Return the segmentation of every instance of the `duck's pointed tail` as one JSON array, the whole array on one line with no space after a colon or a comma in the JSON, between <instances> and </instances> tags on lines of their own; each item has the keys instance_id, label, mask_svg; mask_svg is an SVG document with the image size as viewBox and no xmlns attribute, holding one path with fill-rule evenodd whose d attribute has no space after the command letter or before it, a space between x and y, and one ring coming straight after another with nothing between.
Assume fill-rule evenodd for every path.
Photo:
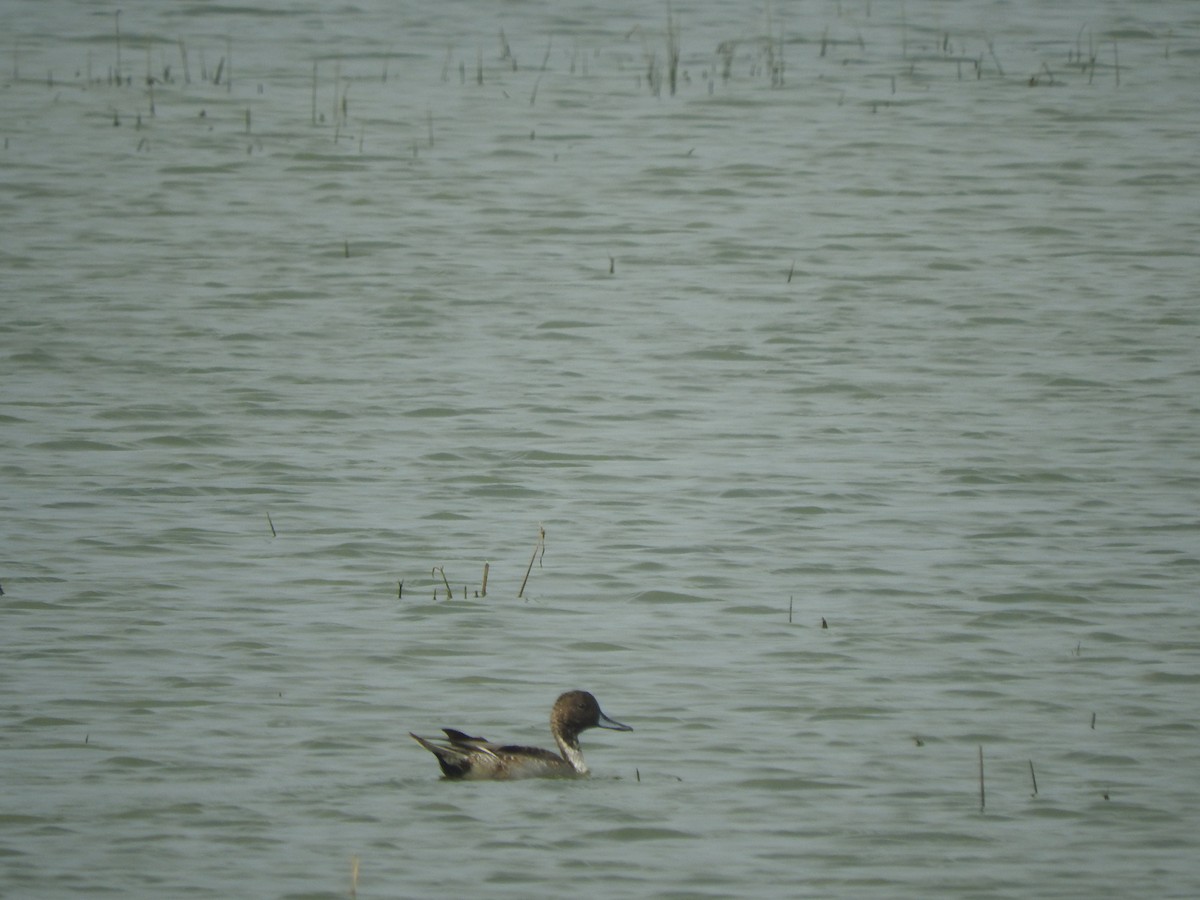
<instances>
[{"instance_id":1,"label":"duck's pointed tail","mask_svg":"<svg viewBox=\"0 0 1200 900\"><path fill-rule=\"evenodd\" d=\"M424 748L435 755L444 775L448 778L461 778L470 770L470 763L467 754L452 745L439 744L410 732L410 736Z\"/></svg>"}]
</instances>

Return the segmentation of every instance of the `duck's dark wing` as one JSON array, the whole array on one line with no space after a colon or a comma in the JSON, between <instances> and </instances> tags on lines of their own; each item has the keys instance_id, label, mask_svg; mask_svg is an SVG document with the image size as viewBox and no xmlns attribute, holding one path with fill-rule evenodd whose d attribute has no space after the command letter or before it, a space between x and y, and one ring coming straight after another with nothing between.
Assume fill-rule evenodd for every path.
<instances>
[{"instance_id":1,"label":"duck's dark wing","mask_svg":"<svg viewBox=\"0 0 1200 900\"><path fill-rule=\"evenodd\" d=\"M481 745L489 743L486 738L467 735L466 733L453 729L443 727L443 731L451 743L467 745Z\"/></svg>"}]
</instances>

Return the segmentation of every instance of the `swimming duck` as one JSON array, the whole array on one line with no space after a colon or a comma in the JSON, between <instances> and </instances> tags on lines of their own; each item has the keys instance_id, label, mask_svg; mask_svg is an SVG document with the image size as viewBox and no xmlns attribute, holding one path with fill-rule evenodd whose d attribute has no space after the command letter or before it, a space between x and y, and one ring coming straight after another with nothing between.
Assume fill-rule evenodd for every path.
<instances>
[{"instance_id":1,"label":"swimming duck","mask_svg":"<svg viewBox=\"0 0 1200 900\"><path fill-rule=\"evenodd\" d=\"M449 779L486 779L499 780L530 777L567 777L586 776L590 771L583 758L578 738L580 733L589 728L598 727L619 731L632 731L631 727L613 720L603 713L594 696L586 691L576 690L562 694L554 704L550 717L551 731L560 753L536 747L497 744L450 728L443 729L448 739L428 739L409 733L412 738L436 756L445 777Z\"/></svg>"}]
</instances>

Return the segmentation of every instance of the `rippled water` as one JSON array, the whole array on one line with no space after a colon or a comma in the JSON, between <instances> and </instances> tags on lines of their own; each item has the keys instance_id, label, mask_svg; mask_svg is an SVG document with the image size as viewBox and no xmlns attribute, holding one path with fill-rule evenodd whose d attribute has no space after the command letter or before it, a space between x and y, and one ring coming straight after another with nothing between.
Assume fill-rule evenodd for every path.
<instances>
[{"instance_id":1,"label":"rippled water","mask_svg":"<svg viewBox=\"0 0 1200 900\"><path fill-rule=\"evenodd\" d=\"M500 897L1186 897L1200 892L1194 837L1198 822L1200 394L1200 204L1200 11L1189 3L672 4L681 62L670 94L666 4L362 3L323 13L316 5L123 3L120 11L64 0L3 10L0 494L1 891L5 896ZM407 734L452 726L498 738L546 744L549 704L569 687L589 688L633 733L587 732L590 781L451 784Z\"/></svg>"}]
</instances>

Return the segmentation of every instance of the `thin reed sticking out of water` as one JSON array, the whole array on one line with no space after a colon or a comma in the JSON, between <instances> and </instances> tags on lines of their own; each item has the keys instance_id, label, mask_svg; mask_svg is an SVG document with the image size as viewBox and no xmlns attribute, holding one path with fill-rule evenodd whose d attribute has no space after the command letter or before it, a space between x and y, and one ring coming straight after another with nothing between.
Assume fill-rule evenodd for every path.
<instances>
[{"instance_id":1,"label":"thin reed sticking out of water","mask_svg":"<svg viewBox=\"0 0 1200 900\"><path fill-rule=\"evenodd\" d=\"M978 749L979 771L979 789L980 807L981 813L985 807L985 790L983 747L980 744Z\"/></svg>"},{"instance_id":2,"label":"thin reed sticking out of water","mask_svg":"<svg viewBox=\"0 0 1200 900\"><path fill-rule=\"evenodd\" d=\"M272 521L269 513L267 513L267 518L268 522L273 538L277 537L277 533Z\"/></svg>"},{"instance_id":3,"label":"thin reed sticking out of water","mask_svg":"<svg viewBox=\"0 0 1200 900\"><path fill-rule=\"evenodd\" d=\"M186 46L183 39L179 37L178 44L184 76L184 84L188 85L191 83Z\"/></svg>"},{"instance_id":4,"label":"thin reed sticking out of water","mask_svg":"<svg viewBox=\"0 0 1200 900\"><path fill-rule=\"evenodd\" d=\"M676 92L678 68L680 57L678 26L674 23L670 2L667 2L667 62L669 89L670 95L674 96Z\"/></svg>"},{"instance_id":5,"label":"thin reed sticking out of water","mask_svg":"<svg viewBox=\"0 0 1200 900\"><path fill-rule=\"evenodd\" d=\"M1038 790L1035 771L1034 770L1034 766L1032 760L1029 760L1029 766L1033 788L1033 792L1032 796L1035 797L1038 795Z\"/></svg>"},{"instance_id":6,"label":"thin reed sticking out of water","mask_svg":"<svg viewBox=\"0 0 1200 900\"><path fill-rule=\"evenodd\" d=\"M432 567L431 574L440 574L446 589L447 597L448 600L453 600L453 594L444 572L444 567L436 567ZM435 596L436 594L436 587L435 589Z\"/></svg>"},{"instance_id":7,"label":"thin reed sticking out of water","mask_svg":"<svg viewBox=\"0 0 1200 900\"><path fill-rule=\"evenodd\" d=\"M544 550L545 528L539 525L539 536L517 596L521 599L534 563L539 557L539 553L544 554Z\"/></svg>"},{"instance_id":8,"label":"thin reed sticking out of water","mask_svg":"<svg viewBox=\"0 0 1200 900\"><path fill-rule=\"evenodd\" d=\"M483 568L482 582L480 596L486 598L487 594L487 585L489 570L489 563L485 562Z\"/></svg>"}]
</instances>

